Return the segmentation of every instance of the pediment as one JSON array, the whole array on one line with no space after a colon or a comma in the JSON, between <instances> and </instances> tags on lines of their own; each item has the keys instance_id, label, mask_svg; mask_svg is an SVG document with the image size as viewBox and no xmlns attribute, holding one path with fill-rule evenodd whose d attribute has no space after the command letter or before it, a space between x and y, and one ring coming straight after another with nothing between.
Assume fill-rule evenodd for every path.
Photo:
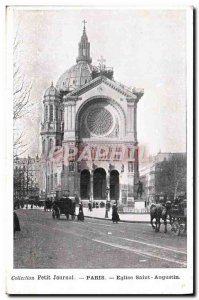
<instances>
[{"instance_id":1,"label":"pediment","mask_svg":"<svg viewBox=\"0 0 199 300\"><path fill-rule=\"evenodd\" d=\"M70 93L66 96L80 96L85 93L92 89L97 87L101 85L102 83L109 87L120 94L127 97L130 97L134 94L129 90L125 87L125 86L107 78L108 77L103 76L99 76L88 83ZM100 90L100 87L99 88Z\"/></svg>"}]
</instances>

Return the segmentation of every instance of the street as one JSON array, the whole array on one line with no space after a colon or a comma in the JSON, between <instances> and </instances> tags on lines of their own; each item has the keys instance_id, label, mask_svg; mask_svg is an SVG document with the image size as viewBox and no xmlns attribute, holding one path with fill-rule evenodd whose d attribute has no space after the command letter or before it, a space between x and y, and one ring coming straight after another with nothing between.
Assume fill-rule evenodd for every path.
<instances>
[{"instance_id":1,"label":"street","mask_svg":"<svg viewBox=\"0 0 199 300\"><path fill-rule=\"evenodd\" d=\"M50 268L57 268L61 269L74 268L174 268L186 268L186 237L173 236L168 225L167 235L163 231L163 225L159 233L155 233L149 223L126 223L112 224L112 221L86 218L84 222L68 220L63 215L60 220L52 220L52 212L45 212L42 210L26 210L21 209L16 211L20 221L21 231L16 233L16 237L14 241L14 268Z\"/></svg>"}]
</instances>

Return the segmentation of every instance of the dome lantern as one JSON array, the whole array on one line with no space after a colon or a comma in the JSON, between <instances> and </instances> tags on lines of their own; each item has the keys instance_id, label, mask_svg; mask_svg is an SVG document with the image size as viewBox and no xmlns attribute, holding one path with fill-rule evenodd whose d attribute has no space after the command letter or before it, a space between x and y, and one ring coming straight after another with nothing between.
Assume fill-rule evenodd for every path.
<instances>
[{"instance_id":1,"label":"dome lantern","mask_svg":"<svg viewBox=\"0 0 199 300\"><path fill-rule=\"evenodd\" d=\"M85 23L84 24L82 38L81 36L81 41L79 43L78 56L76 60L77 64L79 62L86 61L84 62L90 63L92 62L92 58L90 56L90 43L88 42L88 38L86 33L86 29L85 24L87 23L85 20L81 22Z\"/></svg>"},{"instance_id":2,"label":"dome lantern","mask_svg":"<svg viewBox=\"0 0 199 300\"><path fill-rule=\"evenodd\" d=\"M56 86L57 90L62 94L63 93L67 93L82 86L86 84L92 80L92 74L96 67L91 64L92 60L90 56L90 43L88 42L88 38L86 32L86 28L85 26L86 22L84 19L83 24L84 24L83 29L83 33L81 37L81 39L78 45L79 48L78 52L78 56L76 60L77 63L63 73L58 80Z\"/></svg>"}]
</instances>

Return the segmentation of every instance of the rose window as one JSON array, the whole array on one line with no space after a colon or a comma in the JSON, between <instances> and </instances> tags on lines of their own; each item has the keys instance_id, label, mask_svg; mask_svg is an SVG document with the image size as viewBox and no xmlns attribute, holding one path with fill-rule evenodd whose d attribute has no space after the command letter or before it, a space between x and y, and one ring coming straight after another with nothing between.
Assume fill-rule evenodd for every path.
<instances>
[{"instance_id":1,"label":"rose window","mask_svg":"<svg viewBox=\"0 0 199 300\"><path fill-rule=\"evenodd\" d=\"M106 109L102 107L100 109L99 107L92 110L91 110L87 116L87 126L90 132L98 136L103 135L107 133L112 129L113 125L113 118L110 112Z\"/></svg>"}]
</instances>

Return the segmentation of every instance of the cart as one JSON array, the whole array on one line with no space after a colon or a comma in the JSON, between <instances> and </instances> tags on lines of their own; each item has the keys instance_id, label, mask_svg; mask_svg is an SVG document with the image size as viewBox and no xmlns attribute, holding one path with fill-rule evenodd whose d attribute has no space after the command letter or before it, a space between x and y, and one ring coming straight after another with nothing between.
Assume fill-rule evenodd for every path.
<instances>
[{"instance_id":1,"label":"cart","mask_svg":"<svg viewBox=\"0 0 199 300\"><path fill-rule=\"evenodd\" d=\"M73 221L75 218L75 208L76 206L74 200L71 199L67 197L66 198L62 198L59 200L54 201L52 209L52 215L53 219L60 219L61 214L62 215L65 215L68 220L70 214Z\"/></svg>"},{"instance_id":2,"label":"cart","mask_svg":"<svg viewBox=\"0 0 199 300\"><path fill-rule=\"evenodd\" d=\"M174 235L179 236L181 236L186 235L187 229L187 204L186 200L183 200L183 201L177 204L172 206L170 212L170 217L171 231Z\"/></svg>"}]
</instances>

